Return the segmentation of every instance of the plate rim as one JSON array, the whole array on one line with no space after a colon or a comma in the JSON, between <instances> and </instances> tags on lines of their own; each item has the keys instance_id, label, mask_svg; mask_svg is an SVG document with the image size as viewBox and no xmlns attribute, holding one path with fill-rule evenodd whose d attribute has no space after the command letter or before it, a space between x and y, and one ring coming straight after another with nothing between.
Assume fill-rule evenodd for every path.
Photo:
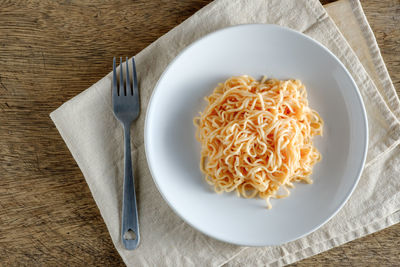
<instances>
[{"instance_id":1,"label":"plate rim","mask_svg":"<svg viewBox=\"0 0 400 267\"><path fill-rule=\"evenodd\" d=\"M247 24L241 24L225 27L206 34L191 43L179 52L170 62L164 70L153 89L146 110L144 130L144 144L146 161L149 168L150 173L158 191L164 200L173 211L186 223L198 231L212 238L223 242L241 246L257 247L272 246L278 246L297 240L314 232L320 228L333 218L343 207L347 202L353 193L359 182L365 165L368 149L369 134L367 113L365 107L364 102L359 89L351 74L345 66L337 56L321 43L303 33L284 26L273 24L251 23ZM161 189L155 177L153 169L154 167L149 159L149 129L149 118L152 110L154 97L157 92L160 88L159 85L168 71L181 56L193 46L205 39L222 32L238 28L252 27L259 26L273 28L289 32L298 36L304 38L320 47L334 59L344 71L349 78L355 90L357 101L358 99L361 110L361 117L363 118L362 122L364 126L365 138L363 141L362 161L358 168L356 178L347 194L333 213L320 223L308 231L291 239L278 243L272 243L267 241L262 244L255 244L251 242L239 242L225 239L214 236L197 227L190 222L186 220L185 216L176 210L174 206L169 201Z\"/></svg>"}]
</instances>

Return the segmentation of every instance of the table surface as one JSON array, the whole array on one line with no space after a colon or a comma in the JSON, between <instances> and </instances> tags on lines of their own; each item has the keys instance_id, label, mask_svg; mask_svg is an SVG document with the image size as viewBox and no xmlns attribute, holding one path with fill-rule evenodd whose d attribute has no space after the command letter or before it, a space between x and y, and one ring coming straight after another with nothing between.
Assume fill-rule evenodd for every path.
<instances>
[{"instance_id":1,"label":"table surface","mask_svg":"<svg viewBox=\"0 0 400 267\"><path fill-rule=\"evenodd\" d=\"M114 248L104 223L83 176L49 117L49 113L71 98L90 86L109 72L113 56L131 56L137 53L211 1L207 0L173 0L67 1L6 1L0 3L0 199L0 262L6 265L18 266L31 265L124 265ZM368 264L399 265L400 223L389 228L296 263L299 267L317 264L338 264L346 266ZM367 17L375 34L391 77L398 92L400 88L400 2L396 0L366 0L362 2Z\"/></svg>"}]
</instances>

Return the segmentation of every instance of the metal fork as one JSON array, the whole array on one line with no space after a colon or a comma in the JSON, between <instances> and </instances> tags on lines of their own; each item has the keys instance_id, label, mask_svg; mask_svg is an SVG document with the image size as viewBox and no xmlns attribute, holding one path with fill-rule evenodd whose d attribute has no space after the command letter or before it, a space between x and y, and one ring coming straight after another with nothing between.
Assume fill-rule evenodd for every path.
<instances>
[{"instance_id":1,"label":"metal fork","mask_svg":"<svg viewBox=\"0 0 400 267\"><path fill-rule=\"evenodd\" d=\"M132 88L130 82L128 58L126 56L126 81L124 86L123 70L122 65L122 56L120 59L120 66L119 85L118 87L116 68L116 59L114 56L113 63L112 99L114 115L123 124L125 147L124 151L125 163L124 178L123 201L121 235L121 239L126 249L131 250L135 249L138 245L140 240L138 218L134 180L132 169L130 137L130 127L132 122L138 118L140 109L139 95L135 63L134 58L132 58Z\"/></svg>"}]
</instances>

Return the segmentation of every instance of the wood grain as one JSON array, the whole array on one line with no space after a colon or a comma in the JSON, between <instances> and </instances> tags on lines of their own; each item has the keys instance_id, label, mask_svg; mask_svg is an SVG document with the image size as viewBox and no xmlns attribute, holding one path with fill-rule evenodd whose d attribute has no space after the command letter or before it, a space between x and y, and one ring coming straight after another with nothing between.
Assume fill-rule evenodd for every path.
<instances>
[{"instance_id":1,"label":"wood grain","mask_svg":"<svg viewBox=\"0 0 400 267\"><path fill-rule=\"evenodd\" d=\"M71 0L57 1L11 1L0 1L0 265L9 266L81 266L85 264L100 266L124 266L114 247L95 203L80 171L49 117L49 113L66 101L88 87L110 71L110 59L114 56L134 55L211 1L207 0L165 0L75 1ZM348 265L380 264L389 266L399 264L400 224L305 260L296 264L300 266L333 264ZM400 86L400 32L399 28L400 8L399 1L362 0L367 16L376 35L388 68L398 91Z\"/></svg>"}]
</instances>

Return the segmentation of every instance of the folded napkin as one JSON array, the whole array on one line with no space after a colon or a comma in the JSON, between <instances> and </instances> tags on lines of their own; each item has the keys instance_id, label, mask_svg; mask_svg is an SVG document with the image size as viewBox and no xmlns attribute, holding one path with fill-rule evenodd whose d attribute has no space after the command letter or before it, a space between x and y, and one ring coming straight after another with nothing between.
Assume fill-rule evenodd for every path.
<instances>
[{"instance_id":1,"label":"folded napkin","mask_svg":"<svg viewBox=\"0 0 400 267\"><path fill-rule=\"evenodd\" d=\"M111 108L111 73L77 96L65 103L50 115L83 173L109 231L114 244L127 266L219 266L224 265L241 266L245 264L283 265L308 257L393 224L400 221L400 156L400 125L398 120L400 113L400 105L371 30L358 1L349 2L345 0L330 5L327 9L337 24L329 16L318 0L216 0L166 34L135 56L141 93L141 116L132 126L133 158L137 188L141 243L136 251L127 251L122 246L120 238L120 225L122 198L123 168L123 141L122 128L114 117ZM333 52L344 64L350 72L358 86L366 107L369 124L369 147L366 165L359 183L351 198L340 212L320 229L305 237L281 246L249 248L227 244L206 236L189 226L172 211L159 194L152 179L146 162L143 143L143 130L147 105L154 86L167 65L182 49L206 34L228 26L246 23L270 23L292 28L317 40Z\"/></svg>"}]
</instances>

